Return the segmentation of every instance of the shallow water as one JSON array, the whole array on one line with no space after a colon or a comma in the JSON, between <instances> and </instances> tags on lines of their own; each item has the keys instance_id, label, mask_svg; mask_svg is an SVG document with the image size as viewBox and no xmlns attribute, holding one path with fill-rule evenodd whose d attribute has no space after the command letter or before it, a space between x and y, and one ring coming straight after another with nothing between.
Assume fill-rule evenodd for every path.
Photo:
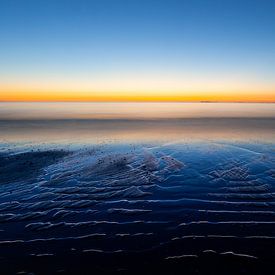
<instances>
[{"instance_id":1,"label":"shallow water","mask_svg":"<svg viewBox=\"0 0 275 275\"><path fill-rule=\"evenodd\" d=\"M73 117L74 109L69 117L64 116L65 105L57 117L45 117L43 112L34 117L17 116L21 111L8 113L8 105L0 113L4 114L0 121L0 176L1 180L0 205L0 253L1 269L6 274L20 272L33 272L37 274L69 273L76 274L138 274L142 273L149 274L161 273L168 274L262 274L267 272L268 268L274 268L275 244L275 141L274 104L261 105L253 114L243 110L249 105L227 105L222 116L210 108L222 109L226 105L207 105L200 103L190 118L181 114L187 104L178 105L172 117L161 118L159 108L155 113L134 117L123 111L119 117L103 111L99 117L94 117L93 103L89 109L89 118ZM232 117L230 106L240 115ZM175 105L167 104L164 110L172 110ZM146 108L141 103L139 109Z\"/></svg>"}]
</instances>

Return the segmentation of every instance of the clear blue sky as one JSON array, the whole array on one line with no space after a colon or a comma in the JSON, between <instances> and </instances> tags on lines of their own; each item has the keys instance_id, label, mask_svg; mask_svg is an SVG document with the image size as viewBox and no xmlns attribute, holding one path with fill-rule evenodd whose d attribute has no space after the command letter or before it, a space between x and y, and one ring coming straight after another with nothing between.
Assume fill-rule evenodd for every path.
<instances>
[{"instance_id":1,"label":"clear blue sky","mask_svg":"<svg viewBox=\"0 0 275 275\"><path fill-rule=\"evenodd\" d=\"M106 80L113 75L162 75L178 75L190 74L195 78L202 79L206 74L213 82L215 78L235 79L246 82L250 79L265 86L275 87L275 0L89 0L0 0L0 85L26 82L30 83L35 79L47 79L54 82L58 78L80 80L99 77Z\"/></svg>"}]
</instances>

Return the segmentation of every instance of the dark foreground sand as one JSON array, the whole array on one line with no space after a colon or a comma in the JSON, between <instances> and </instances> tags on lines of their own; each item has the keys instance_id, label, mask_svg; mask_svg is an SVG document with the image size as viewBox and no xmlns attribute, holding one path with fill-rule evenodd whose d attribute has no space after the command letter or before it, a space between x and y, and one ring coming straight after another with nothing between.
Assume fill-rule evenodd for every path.
<instances>
[{"instance_id":1,"label":"dark foreground sand","mask_svg":"<svg viewBox=\"0 0 275 275\"><path fill-rule=\"evenodd\" d=\"M275 226L275 202L274 198L275 166L274 143L243 143L218 141L184 142L161 143L163 144L103 144L90 146L86 145L73 147L54 144L52 149L45 149L46 145L2 143L0 159L1 190L0 197L0 258L2 274L22 274L26 273L41 274L158 274L268 274L268 268L274 268Z\"/></svg>"}]
</instances>

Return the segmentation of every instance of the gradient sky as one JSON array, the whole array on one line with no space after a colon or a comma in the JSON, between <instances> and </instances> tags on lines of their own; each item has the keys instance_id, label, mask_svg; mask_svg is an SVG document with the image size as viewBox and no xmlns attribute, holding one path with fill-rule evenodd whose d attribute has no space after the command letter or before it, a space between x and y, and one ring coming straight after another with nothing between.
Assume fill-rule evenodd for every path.
<instances>
[{"instance_id":1,"label":"gradient sky","mask_svg":"<svg viewBox=\"0 0 275 275\"><path fill-rule=\"evenodd\" d=\"M84 0L0 0L0 100L120 100L210 100L233 101L275 101L275 0Z\"/></svg>"}]
</instances>

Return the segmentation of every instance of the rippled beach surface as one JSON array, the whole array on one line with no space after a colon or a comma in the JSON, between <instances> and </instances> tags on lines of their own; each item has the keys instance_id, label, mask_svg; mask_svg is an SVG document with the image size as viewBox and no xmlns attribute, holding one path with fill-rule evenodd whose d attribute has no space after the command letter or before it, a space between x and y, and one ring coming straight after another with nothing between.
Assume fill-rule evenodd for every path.
<instances>
[{"instance_id":1,"label":"rippled beach surface","mask_svg":"<svg viewBox=\"0 0 275 275\"><path fill-rule=\"evenodd\" d=\"M44 112L49 106L44 104L41 109L20 104L2 103L0 114L0 274L272 274L268 271L275 269L275 104L269 104L231 104L223 105L203 103L192 106L187 104L138 105L127 107L119 113L120 105L113 105L112 112L106 112L111 106L87 105L82 109L72 105L60 109L53 105L53 111ZM156 113L152 112L153 108L158 109Z\"/></svg>"}]
</instances>

